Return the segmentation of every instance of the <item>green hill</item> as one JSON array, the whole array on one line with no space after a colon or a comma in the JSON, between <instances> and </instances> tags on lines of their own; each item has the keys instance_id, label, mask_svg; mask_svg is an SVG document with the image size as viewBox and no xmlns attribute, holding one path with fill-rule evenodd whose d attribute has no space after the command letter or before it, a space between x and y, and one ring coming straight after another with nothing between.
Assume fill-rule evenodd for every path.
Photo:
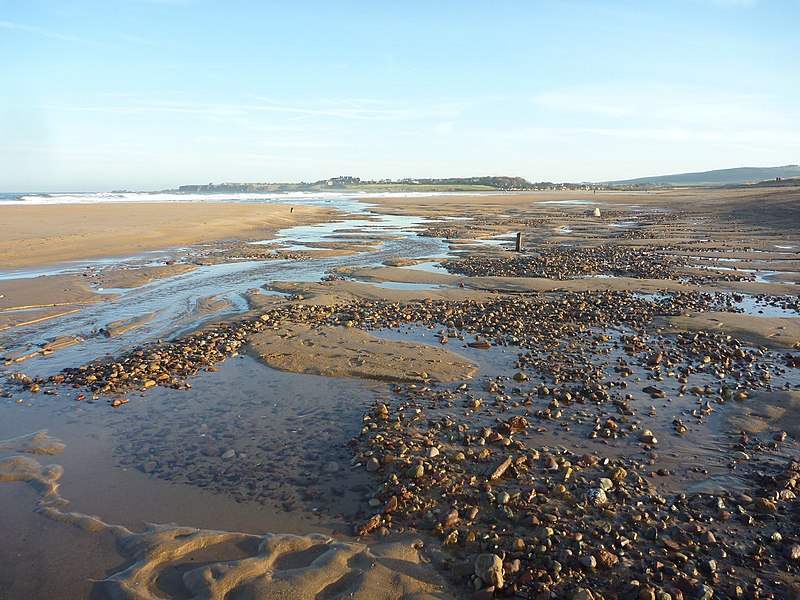
<instances>
[{"instance_id":1,"label":"green hill","mask_svg":"<svg viewBox=\"0 0 800 600\"><path fill-rule=\"evenodd\" d=\"M783 179L800 177L800 165L787 165L778 167L745 167L698 172L646 177L625 180L606 182L615 185L663 185L704 186L731 185L757 182L779 178Z\"/></svg>"}]
</instances>

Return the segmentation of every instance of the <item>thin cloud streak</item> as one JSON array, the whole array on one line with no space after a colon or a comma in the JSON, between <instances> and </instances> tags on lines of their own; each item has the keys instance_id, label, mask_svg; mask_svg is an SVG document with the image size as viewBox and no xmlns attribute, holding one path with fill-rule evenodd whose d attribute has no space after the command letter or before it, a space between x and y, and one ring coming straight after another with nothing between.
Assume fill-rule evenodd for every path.
<instances>
[{"instance_id":1,"label":"thin cloud streak","mask_svg":"<svg viewBox=\"0 0 800 600\"><path fill-rule=\"evenodd\" d=\"M244 117L258 112L281 113L291 115L296 115L300 118L329 117L348 120L371 121L407 121L431 118L444 119L451 119L459 116L464 106L460 103L449 103L434 105L413 106L404 108L370 108L363 106L356 106L351 108L319 107L298 107L276 104L210 104L206 105L169 101L159 101L151 100L138 105L62 106L46 106L40 107L53 110L123 114L172 113L218 117Z\"/></svg>"},{"instance_id":2,"label":"thin cloud streak","mask_svg":"<svg viewBox=\"0 0 800 600\"><path fill-rule=\"evenodd\" d=\"M555 90L537 95L533 99L533 103L541 108L554 113L576 113L610 119L712 128L736 129L747 123L755 126L800 127L800 121L793 113L785 110L773 96L762 94L745 94L720 91L704 93L689 89L677 90L670 88L636 86L636 89L608 90L610 91L575 88Z\"/></svg>"},{"instance_id":3,"label":"thin cloud streak","mask_svg":"<svg viewBox=\"0 0 800 600\"><path fill-rule=\"evenodd\" d=\"M55 39L88 45L97 46L106 46L106 44L75 36L62 34L45 29L40 27L6 21L0 21L0 28L23 31Z\"/></svg>"}]
</instances>

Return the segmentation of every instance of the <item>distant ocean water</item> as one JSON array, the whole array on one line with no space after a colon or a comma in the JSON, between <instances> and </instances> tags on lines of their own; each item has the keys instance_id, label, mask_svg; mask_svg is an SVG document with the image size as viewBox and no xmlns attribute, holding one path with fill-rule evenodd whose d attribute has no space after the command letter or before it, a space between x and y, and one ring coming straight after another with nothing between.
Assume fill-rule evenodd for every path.
<instances>
[{"instance_id":1,"label":"distant ocean water","mask_svg":"<svg viewBox=\"0 0 800 600\"><path fill-rule=\"evenodd\" d=\"M268 203L302 202L306 204L324 204L367 196L372 197L396 197L437 196L445 194L434 192L423 192L401 193L390 192L380 193L352 192L297 192L275 193L188 193L166 192L71 192L29 193L0 193L0 205L28 205L118 203L147 202L245 202Z\"/></svg>"},{"instance_id":2,"label":"distant ocean water","mask_svg":"<svg viewBox=\"0 0 800 600\"><path fill-rule=\"evenodd\" d=\"M350 197L354 194L330 193L304 193L300 192L288 193L209 193L143 192L54 192L52 193L0 193L0 204L38 204L42 205L55 204L125 203L138 202L278 202L283 202L295 200L311 200L322 201Z\"/></svg>"}]
</instances>

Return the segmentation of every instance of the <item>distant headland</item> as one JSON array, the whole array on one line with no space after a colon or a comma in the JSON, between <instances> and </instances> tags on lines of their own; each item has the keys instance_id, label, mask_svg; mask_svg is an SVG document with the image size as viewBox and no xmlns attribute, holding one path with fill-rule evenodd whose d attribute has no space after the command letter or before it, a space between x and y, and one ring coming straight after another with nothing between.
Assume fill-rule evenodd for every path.
<instances>
[{"instance_id":1,"label":"distant headland","mask_svg":"<svg viewBox=\"0 0 800 600\"><path fill-rule=\"evenodd\" d=\"M455 178L415 178L368 180L352 176L339 176L312 182L282 183L254 183L232 182L182 185L175 191L190 193L261 193L338 191L393 192L481 192L575 190L610 190L653 189L679 187L776 186L800 186L800 165L787 165L779 167L744 167L698 172L656 176L614 181L572 183L543 181L531 182L521 177L505 176L486 176Z\"/></svg>"}]
</instances>

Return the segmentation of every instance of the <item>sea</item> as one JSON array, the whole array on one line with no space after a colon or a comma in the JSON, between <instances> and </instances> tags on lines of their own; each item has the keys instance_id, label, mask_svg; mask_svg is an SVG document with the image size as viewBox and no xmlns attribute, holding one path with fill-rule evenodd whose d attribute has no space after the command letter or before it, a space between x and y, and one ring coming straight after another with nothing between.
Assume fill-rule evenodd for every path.
<instances>
[{"instance_id":1,"label":"sea","mask_svg":"<svg viewBox=\"0 0 800 600\"><path fill-rule=\"evenodd\" d=\"M430 192L371 192L359 191L325 192L284 192L262 193L187 193L172 191L144 192L113 191L111 192L51 192L47 193L25 192L0 192L0 205L37 205L66 204L172 202L190 203L195 202L214 202L273 203L296 202L313 205L329 204L344 200L369 197L429 197L447 195L460 195L456 193ZM471 193L463 194L473 196L486 193Z\"/></svg>"}]
</instances>

